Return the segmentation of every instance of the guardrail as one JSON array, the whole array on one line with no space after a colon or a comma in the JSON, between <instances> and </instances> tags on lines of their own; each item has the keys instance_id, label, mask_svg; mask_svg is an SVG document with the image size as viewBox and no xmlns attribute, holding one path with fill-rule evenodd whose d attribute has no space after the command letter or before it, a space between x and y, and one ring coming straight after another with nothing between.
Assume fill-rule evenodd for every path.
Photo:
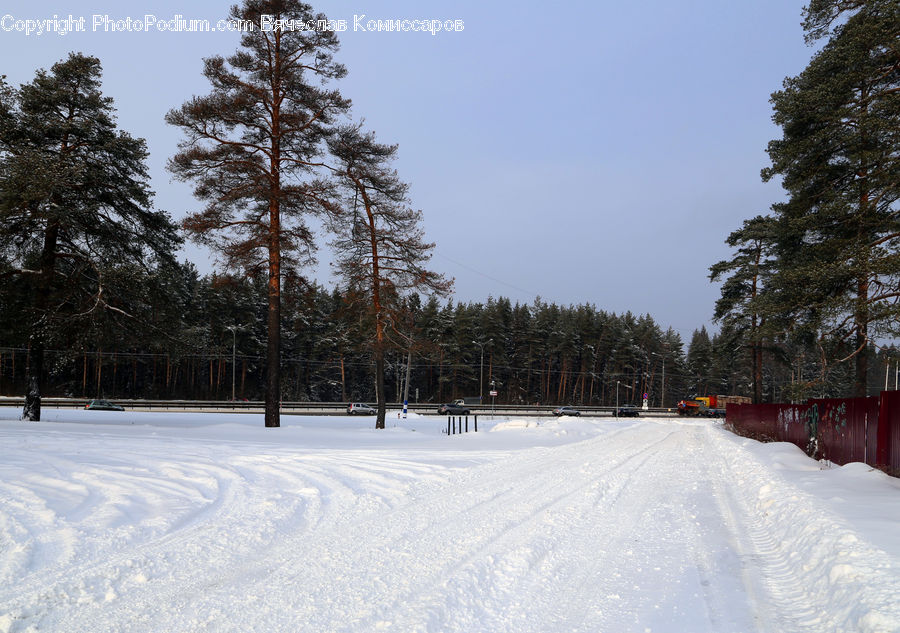
<instances>
[{"instance_id":1,"label":"guardrail","mask_svg":"<svg viewBox=\"0 0 900 633\"><path fill-rule=\"evenodd\" d=\"M228 411L261 413L265 407L263 401L161 400L129 399L113 399L112 401L128 410ZM491 415L550 416L557 405L497 405L493 407L489 406L469 406L472 414ZM348 406L349 402L282 402L281 413L288 414L344 415ZM71 398L43 397L41 406L53 408L84 408L93 398ZM585 416L595 415L614 416L615 407L604 406L575 407ZM425 403L415 403L408 406L409 411L421 414L436 414L439 404ZM640 410L641 416L663 417L676 414L676 409L651 408L647 410ZM0 397L0 406L17 407L24 406L24 397ZM402 410L402 404L388 402L387 407L389 414L396 414Z\"/></svg>"}]
</instances>

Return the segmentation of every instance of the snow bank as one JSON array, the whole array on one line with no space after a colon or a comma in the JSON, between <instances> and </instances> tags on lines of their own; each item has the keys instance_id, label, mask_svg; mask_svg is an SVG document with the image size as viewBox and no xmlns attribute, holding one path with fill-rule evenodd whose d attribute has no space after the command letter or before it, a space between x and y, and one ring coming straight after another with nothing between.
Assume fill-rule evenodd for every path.
<instances>
[{"instance_id":1,"label":"snow bank","mask_svg":"<svg viewBox=\"0 0 900 633\"><path fill-rule=\"evenodd\" d=\"M511 419L509 420L500 422L496 424L491 428L491 432L518 430L530 428L536 428L540 426L540 421L536 419Z\"/></svg>"},{"instance_id":2,"label":"snow bank","mask_svg":"<svg viewBox=\"0 0 900 633\"><path fill-rule=\"evenodd\" d=\"M780 571L769 579L776 599L816 606L798 611L797 618L804 625L822 631L858 631L862 633L885 633L900 630L900 542L897 528L900 524L900 482L863 464L851 464L838 468L828 468L812 460L793 444L781 443L766 444L722 432L717 438L719 448L729 461L749 515L756 518L751 526L751 538Z\"/></svg>"}]
</instances>

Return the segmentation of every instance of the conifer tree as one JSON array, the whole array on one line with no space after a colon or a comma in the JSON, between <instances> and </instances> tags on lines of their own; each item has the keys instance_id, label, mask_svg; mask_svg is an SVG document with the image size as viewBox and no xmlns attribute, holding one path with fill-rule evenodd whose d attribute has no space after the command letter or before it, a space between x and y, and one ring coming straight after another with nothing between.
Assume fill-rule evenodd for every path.
<instances>
[{"instance_id":1,"label":"conifer tree","mask_svg":"<svg viewBox=\"0 0 900 633\"><path fill-rule=\"evenodd\" d=\"M730 277L724 280L721 290L721 297L717 300L714 313L714 319L723 323L733 335L741 334L746 341L750 357L753 403L762 403L762 384L763 330L767 321L758 304L758 299L771 272L770 256L774 239L772 217L758 216L744 222L743 227L731 233L725 242L736 251L734 257L714 264L710 269L710 280L717 281L730 272Z\"/></svg>"},{"instance_id":2,"label":"conifer tree","mask_svg":"<svg viewBox=\"0 0 900 633\"><path fill-rule=\"evenodd\" d=\"M712 342L704 325L701 329L693 331L691 342L688 348L686 362L691 382L690 387L696 395L707 395L712 377L713 349Z\"/></svg>"},{"instance_id":3,"label":"conifer tree","mask_svg":"<svg viewBox=\"0 0 900 633\"><path fill-rule=\"evenodd\" d=\"M148 271L153 259L168 260L180 241L167 214L152 209L145 162L147 155L145 142L117 129L112 99L100 93L101 66L98 59L74 53L48 70L39 70L34 80L15 91L0 80L0 249L4 251L3 279L25 284L30 295L30 358L23 418L39 421L45 348L63 322L108 310L116 310L114 272L131 266Z\"/></svg>"},{"instance_id":4,"label":"conifer tree","mask_svg":"<svg viewBox=\"0 0 900 633\"><path fill-rule=\"evenodd\" d=\"M333 242L337 253L336 269L349 284L350 295L363 298L370 311L374 322L373 343L377 408L376 428L384 428L386 411L385 380L385 354L387 328L399 320L391 310L400 307L397 299L412 290L426 290L442 294L449 290L450 283L439 275L424 268L434 244L425 243L421 224L422 214L409 206L408 185L402 182L391 165L396 156L397 146L377 143L374 134L362 131L361 125L343 126L329 141L329 149L337 162L334 168L344 191L347 205L351 207L351 221Z\"/></svg>"},{"instance_id":5,"label":"conifer tree","mask_svg":"<svg viewBox=\"0 0 900 633\"><path fill-rule=\"evenodd\" d=\"M900 259L896 255L900 240L897 202L900 198L900 83L900 5L894 0L817 0L811 3L804 23L809 41L830 38L799 76L786 79L782 90L773 94L774 121L783 128L783 138L770 142L768 150L773 165L762 172L765 180L781 175L789 200L772 206L776 220L776 273L770 282L766 303L772 314L819 333L820 342L832 337L851 342L852 352L838 361L855 358L855 396L867 394L868 355L866 350L873 336L900 314Z\"/></svg>"},{"instance_id":6,"label":"conifer tree","mask_svg":"<svg viewBox=\"0 0 900 633\"><path fill-rule=\"evenodd\" d=\"M226 59L216 56L205 60L204 75L213 87L209 95L195 98L167 114L167 120L187 135L169 168L178 178L196 183L195 196L206 203L205 209L186 218L184 228L199 242L210 245L223 254L225 267L267 274L267 373L265 397L265 426L280 426L281 294L284 281L299 278L299 267L309 261L314 246L308 220L309 214L338 210L329 197L329 185L321 176L323 143L337 118L349 108L349 102L326 84L347 74L344 67L332 59L339 43L332 30L261 28L263 18L283 24L316 24L326 18L298 0L244 0L243 5L232 7L231 18L243 24L253 23L257 27L242 34L240 50Z\"/></svg>"}]
</instances>

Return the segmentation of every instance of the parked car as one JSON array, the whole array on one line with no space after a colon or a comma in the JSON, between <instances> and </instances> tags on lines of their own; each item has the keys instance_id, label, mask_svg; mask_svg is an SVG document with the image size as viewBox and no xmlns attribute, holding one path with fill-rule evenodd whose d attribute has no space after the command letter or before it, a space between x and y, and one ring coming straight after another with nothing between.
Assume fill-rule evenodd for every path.
<instances>
[{"instance_id":1,"label":"parked car","mask_svg":"<svg viewBox=\"0 0 900 633\"><path fill-rule=\"evenodd\" d=\"M581 412L574 408L569 406L563 406L554 410L553 414L558 417L565 416L575 416L577 417L581 415Z\"/></svg>"},{"instance_id":2,"label":"parked car","mask_svg":"<svg viewBox=\"0 0 900 633\"><path fill-rule=\"evenodd\" d=\"M350 415L374 415L377 413L376 409L366 404L362 403L350 403L347 408L347 413Z\"/></svg>"},{"instance_id":3,"label":"parked car","mask_svg":"<svg viewBox=\"0 0 900 633\"><path fill-rule=\"evenodd\" d=\"M123 407L105 400L91 400L83 407L87 410L95 410L118 411L124 411Z\"/></svg>"},{"instance_id":4,"label":"parked car","mask_svg":"<svg viewBox=\"0 0 900 633\"><path fill-rule=\"evenodd\" d=\"M438 414L443 415L449 414L450 415L470 415L470 410L468 407L455 403L451 403L441 404L437 410Z\"/></svg>"},{"instance_id":5,"label":"parked car","mask_svg":"<svg viewBox=\"0 0 900 633\"><path fill-rule=\"evenodd\" d=\"M617 417L639 417L639 409L635 405L628 404L622 405L614 412Z\"/></svg>"}]
</instances>

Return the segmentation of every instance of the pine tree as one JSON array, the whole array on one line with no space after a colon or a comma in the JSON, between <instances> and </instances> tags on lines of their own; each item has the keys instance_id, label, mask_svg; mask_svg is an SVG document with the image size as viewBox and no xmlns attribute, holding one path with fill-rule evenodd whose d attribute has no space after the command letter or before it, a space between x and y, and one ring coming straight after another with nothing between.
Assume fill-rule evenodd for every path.
<instances>
[{"instance_id":1,"label":"pine tree","mask_svg":"<svg viewBox=\"0 0 900 633\"><path fill-rule=\"evenodd\" d=\"M773 206L776 220L776 273L772 278L766 301L769 312L818 333L821 343L832 337L852 342L851 352L839 360L855 359L855 395L867 394L868 349L871 339L900 314L900 259L896 254L900 239L897 202L900 198L900 58L900 7L895 0L846 1L818 0L811 3L805 24L809 41L830 38L799 76L785 79L784 89L773 94L774 121L783 128L783 137L768 144L772 166L762 172L765 180L781 175L790 200Z\"/></svg>"},{"instance_id":2,"label":"pine tree","mask_svg":"<svg viewBox=\"0 0 900 633\"><path fill-rule=\"evenodd\" d=\"M721 297L717 300L713 317L731 331L732 335L740 334L747 342L750 359L753 400L754 404L762 402L762 369L764 342L762 333L767 322L758 304L758 299L771 272L771 253L774 241L774 230L772 217L758 216L744 222L742 228L731 233L725 242L736 251L733 258L716 263L710 269L710 280L717 281L730 272L721 287Z\"/></svg>"},{"instance_id":3,"label":"pine tree","mask_svg":"<svg viewBox=\"0 0 900 633\"><path fill-rule=\"evenodd\" d=\"M77 318L84 319L105 310L125 313L115 304L117 276L125 286L130 282L115 273L131 266L148 272L152 258L168 260L180 241L167 214L152 209L145 162L147 155L145 142L117 129L112 99L100 93L101 65L98 59L74 53L47 71L39 70L33 82L14 90L0 80L0 240L7 264L3 276L24 282L30 292L30 358L24 418L39 421L45 348L62 324Z\"/></svg>"},{"instance_id":4,"label":"pine tree","mask_svg":"<svg viewBox=\"0 0 900 633\"><path fill-rule=\"evenodd\" d=\"M397 151L397 146L377 143L374 134L362 131L361 124L342 127L328 142L330 152L337 160L334 170L345 193L346 203L351 209L351 221L345 230L340 231L334 243L337 254L336 268L343 278L348 282L351 294L363 297L370 310L374 322L373 343L377 408L376 428L384 428L386 411L385 368L386 330L399 322L396 310L401 303L392 301L413 290L426 290L445 295L451 285L439 275L424 268L434 244L425 243L421 222L421 212L413 210L409 205L407 184L403 183L391 166Z\"/></svg>"},{"instance_id":5,"label":"pine tree","mask_svg":"<svg viewBox=\"0 0 900 633\"><path fill-rule=\"evenodd\" d=\"M226 59L217 56L205 60L204 75L213 86L210 95L194 98L166 116L169 123L182 129L186 137L168 167L179 179L196 182L195 196L207 203L205 209L188 217L183 226L198 241L212 246L223 254L226 268L267 273L267 375L265 397L265 426L280 426L281 294L284 281L299 278L298 268L309 261L314 246L307 218L311 213L336 211L329 197L329 186L320 173L324 143L337 118L349 108L349 102L325 84L346 75L345 68L332 59L339 46L334 32L323 30L262 29L262 15L274 20L291 20L293 24L314 24L326 18L298 0L244 0L243 5L232 7L231 18L257 27L242 34L240 50Z\"/></svg>"},{"instance_id":6,"label":"pine tree","mask_svg":"<svg viewBox=\"0 0 900 633\"><path fill-rule=\"evenodd\" d=\"M689 387L695 394L700 396L707 395L712 381L712 351L712 342L704 325L701 329L693 331L691 342L688 349L686 363L691 383Z\"/></svg>"}]
</instances>

